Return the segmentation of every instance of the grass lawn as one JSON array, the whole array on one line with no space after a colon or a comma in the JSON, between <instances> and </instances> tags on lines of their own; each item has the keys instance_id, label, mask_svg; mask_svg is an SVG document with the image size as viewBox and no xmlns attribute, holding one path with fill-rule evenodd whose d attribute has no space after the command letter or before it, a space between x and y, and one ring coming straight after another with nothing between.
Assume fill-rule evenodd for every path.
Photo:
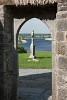
<instances>
[{"instance_id":1,"label":"grass lawn","mask_svg":"<svg viewBox=\"0 0 67 100\"><path fill-rule=\"evenodd\" d=\"M45 68L49 69L52 68L52 53L50 52L36 52L36 59L40 60L38 62L32 61L28 61L29 59L29 53L22 54L18 54L19 66L19 68L30 68L35 69L33 68L40 69L42 68L47 69Z\"/></svg>"}]
</instances>

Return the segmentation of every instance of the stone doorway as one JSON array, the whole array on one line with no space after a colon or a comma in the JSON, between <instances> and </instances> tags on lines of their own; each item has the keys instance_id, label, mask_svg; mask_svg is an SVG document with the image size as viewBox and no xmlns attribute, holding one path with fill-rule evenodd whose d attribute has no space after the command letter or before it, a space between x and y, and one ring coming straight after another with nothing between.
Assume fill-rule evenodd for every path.
<instances>
[{"instance_id":1,"label":"stone doorway","mask_svg":"<svg viewBox=\"0 0 67 100\"><path fill-rule=\"evenodd\" d=\"M46 5L37 5L39 6L33 5L35 6L28 4L28 6L16 5L5 5L4 2L2 2L0 3L4 5L0 5L0 34L0 55L1 59L0 64L1 65L0 70L0 78L1 82L0 87L0 99L3 100L17 100L17 84L18 70L18 66L17 47L18 31L25 22L31 18L35 17L41 20L47 24L50 30L54 33L53 42L53 47L52 52L53 50L52 56L53 54L52 61L52 66L53 64L52 73L52 92L53 96L52 99L55 100L66 100L67 98L67 92L66 94L67 88L67 41L66 43L67 37L67 1L65 0L56 0L59 2L55 3L53 1L53 5L51 2L51 4L47 3ZM5 4L9 4L9 1L8 3ZM19 1L18 4L20 4ZM11 3L13 4L13 2Z\"/></svg>"},{"instance_id":2,"label":"stone doorway","mask_svg":"<svg viewBox=\"0 0 67 100\"><path fill-rule=\"evenodd\" d=\"M7 79L4 81L6 81L5 85L6 83L6 87L3 89L6 90L6 95L5 93L6 100L16 100L17 98L17 86L18 70L18 54L17 50L18 44L18 33L21 27L25 22L34 17L38 18L39 19L45 23L54 34L55 30L56 18L57 9L57 5L55 2L54 4L50 4L49 6L49 4L46 6L30 6L26 7L22 6L8 6L10 5L4 6L2 5L0 9L2 10L1 15L1 23L3 23L3 21L4 21L4 26L3 25L2 27L3 24L1 26L2 28L1 28L2 30L1 31L3 32L3 27L4 27L4 31L6 33L6 37L9 39L5 40L4 39L1 41L6 42L4 43L9 45L4 48L6 48L4 52L5 58L7 55L7 59L3 61L6 61L5 66L6 66L4 70L4 72L8 73L3 77L6 77L8 78L4 78ZM5 97L3 96L1 96L1 99ZM2 18L3 18L4 15L4 18L3 20ZM9 79L10 81L7 80ZM3 13L4 10L4 14ZM10 76L8 77L6 76ZM7 90L5 89L7 88Z\"/></svg>"},{"instance_id":3,"label":"stone doorway","mask_svg":"<svg viewBox=\"0 0 67 100\"><path fill-rule=\"evenodd\" d=\"M17 44L18 38L18 33L23 24L30 19L34 17L38 18L39 19L46 24L53 33L54 34L56 22L56 18L57 6L56 4L52 5L49 5L53 8L49 9L51 8L48 9L48 7L44 8L41 8L40 6L40 10L37 6L36 8L33 7L29 9L24 8L20 7L22 8L18 7L17 10L18 12L15 13L18 14L14 16L16 16L14 19L14 44L16 45L14 45L17 51L17 48L18 44L17 46L18 42ZM22 11L20 10L25 11L21 14L22 13L18 11ZM25 99L28 99L24 97L26 96L24 96L22 97ZM51 90L48 91L50 91L49 94L51 93ZM20 16L18 19L17 16ZM24 16L23 18L21 17ZM21 100L22 96L20 99ZM30 97L29 98L30 100Z\"/></svg>"}]
</instances>

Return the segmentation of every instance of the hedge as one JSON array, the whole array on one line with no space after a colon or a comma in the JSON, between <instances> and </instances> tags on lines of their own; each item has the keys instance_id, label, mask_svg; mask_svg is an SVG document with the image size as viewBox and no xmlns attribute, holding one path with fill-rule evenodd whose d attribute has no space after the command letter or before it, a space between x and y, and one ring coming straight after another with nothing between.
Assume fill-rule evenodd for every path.
<instances>
[{"instance_id":1,"label":"hedge","mask_svg":"<svg viewBox=\"0 0 67 100\"><path fill-rule=\"evenodd\" d=\"M18 53L27 53L27 50L21 46L18 46Z\"/></svg>"}]
</instances>

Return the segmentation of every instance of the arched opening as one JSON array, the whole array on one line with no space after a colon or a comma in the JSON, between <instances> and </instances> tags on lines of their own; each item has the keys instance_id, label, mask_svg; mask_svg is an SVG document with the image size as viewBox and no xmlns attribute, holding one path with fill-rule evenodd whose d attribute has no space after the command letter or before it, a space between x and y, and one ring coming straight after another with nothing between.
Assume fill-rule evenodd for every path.
<instances>
[{"instance_id":1,"label":"arched opening","mask_svg":"<svg viewBox=\"0 0 67 100\"><path fill-rule=\"evenodd\" d=\"M27 55L25 59L24 56L27 54L23 54L19 56L23 67L21 68L26 68L22 70L20 70L19 76L20 74L19 80L20 78L20 84L18 85L21 85L21 88L19 88L19 96L21 99L25 99L27 100L27 95L28 97L28 98L32 100L32 98L41 100L42 98L46 99L44 98L49 98L49 97L51 94L51 84L52 86L51 79L51 70L49 70L45 68L49 68L47 67L44 68L46 69L46 70L45 71L43 66L45 66L50 63L51 63L51 42L50 39L47 39L51 37L51 34L49 29L48 28L43 22L36 18L34 18L30 19L27 23L26 21L26 26L24 27L24 26L25 24L23 26L21 25L20 25L18 33L20 30L20 35L18 37L21 39L22 38L26 40L29 44L25 45L27 44L21 44L19 45L23 46L26 50L27 48L28 56ZM37 62L32 61L28 62L30 51L31 38L31 34L32 30L34 30L35 40L34 38L35 44L35 53L38 52L38 53L34 55L36 55L36 59L40 60ZM50 53L46 52L47 50L50 51ZM42 96L41 95L40 97L41 93L43 93ZM32 23L32 26L29 24ZM48 96L43 96L46 95L47 95L48 93ZM23 63L23 59L24 57L24 61ZM34 95L36 92L36 96ZM24 28L26 28L24 30L23 28ZM34 71L32 70L33 68L34 70ZM22 96L20 95L21 93L22 95ZM37 92L40 91L42 92ZM37 25L38 23L38 27ZM36 28L35 26L36 24ZM21 26L22 28L21 30ZM22 31L22 35L21 33ZM41 64L40 62L41 60ZM24 62L24 66L23 64ZM21 63L20 66L21 67ZM44 91L45 89L45 93ZM48 31L45 31L46 30ZM50 65L49 66L50 68ZM27 66L29 67L26 67Z\"/></svg>"},{"instance_id":2,"label":"arched opening","mask_svg":"<svg viewBox=\"0 0 67 100\"><path fill-rule=\"evenodd\" d=\"M34 40L35 50L35 54L36 58L40 59L38 58L44 58L44 60L45 60L46 64L45 64L40 68L47 68L51 67L51 64L48 66L47 67L47 63L50 62L48 63L52 63L51 62L51 59L49 59L48 58L50 58L52 49L51 42L52 44L51 38L52 40L51 35L49 28L46 26L47 25L43 23L43 22L36 18L31 18L33 19L28 20L22 27L19 33L20 33L18 38L19 40L17 41L23 42L18 45L22 46L25 50L26 48L26 50L28 53L27 60L29 59L30 52L31 38L31 33L34 29ZM37 51L40 52L41 50L41 52L40 56L43 56L43 57L37 57L38 53L37 55ZM27 61L28 63L25 63L24 65L26 66L27 64L28 67L25 67L29 69L31 65L30 65L28 66L29 63L28 61ZM19 64L20 68L22 68L24 68L23 65L22 63L22 67L21 66L21 64ZM51 51L49 52L51 53L46 55L47 52L48 51ZM34 65L30 68L36 68L37 68L39 67L34 67ZM20 60L19 59L19 63L21 63L23 62ZM22 56L22 58L21 58L22 60L24 56ZM46 60L46 58L47 55L47 57L47 59ZM46 61L47 60L48 61L49 62L47 62ZM43 55L44 52L44 56ZM42 63L44 63L43 61Z\"/></svg>"}]
</instances>

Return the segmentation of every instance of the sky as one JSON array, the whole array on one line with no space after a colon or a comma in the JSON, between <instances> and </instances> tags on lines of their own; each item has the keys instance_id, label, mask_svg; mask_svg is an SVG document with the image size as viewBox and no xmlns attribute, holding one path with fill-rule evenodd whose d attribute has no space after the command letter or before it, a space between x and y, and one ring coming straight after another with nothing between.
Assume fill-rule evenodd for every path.
<instances>
[{"instance_id":1,"label":"sky","mask_svg":"<svg viewBox=\"0 0 67 100\"><path fill-rule=\"evenodd\" d=\"M21 28L19 32L19 34L25 33L23 34L27 33L26 34L28 33L29 35L34 29L34 33L43 34L50 34L49 28L45 25L47 24L45 24L40 20L36 18L31 18L33 19L28 20Z\"/></svg>"}]
</instances>

